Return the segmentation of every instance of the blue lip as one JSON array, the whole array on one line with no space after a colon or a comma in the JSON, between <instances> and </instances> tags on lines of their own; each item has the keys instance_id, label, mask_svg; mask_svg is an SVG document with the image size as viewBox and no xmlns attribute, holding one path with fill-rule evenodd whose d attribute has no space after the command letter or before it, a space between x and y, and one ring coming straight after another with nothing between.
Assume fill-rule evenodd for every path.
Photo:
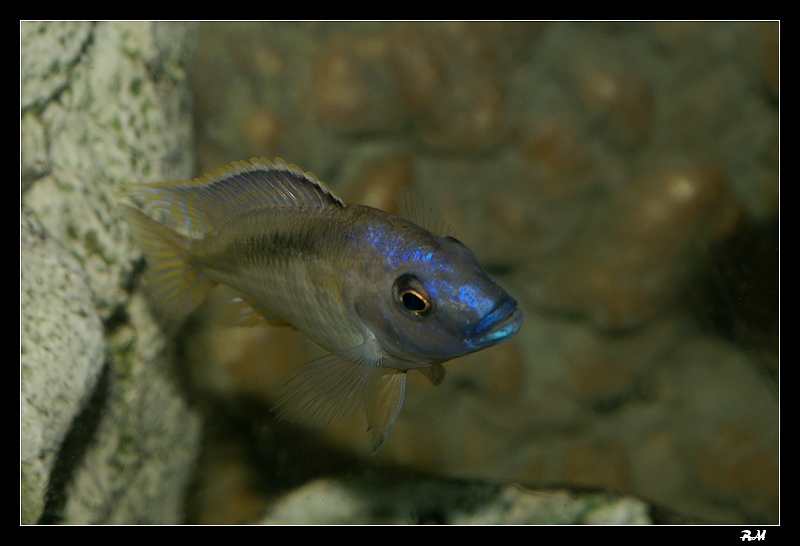
<instances>
[{"instance_id":1,"label":"blue lip","mask_svg":"<svg viewBox=\"0 0 800 546\"><path fill-rule=\"evenodd\" d=\"M517 308L517 303L515 299L509 296L491 311L477 324L473 330L470 341L473 346L482 348L488 346L498 343L514 335L519 329L523 321L524 316L521 310Z\"/></svg>"}]
</instances>

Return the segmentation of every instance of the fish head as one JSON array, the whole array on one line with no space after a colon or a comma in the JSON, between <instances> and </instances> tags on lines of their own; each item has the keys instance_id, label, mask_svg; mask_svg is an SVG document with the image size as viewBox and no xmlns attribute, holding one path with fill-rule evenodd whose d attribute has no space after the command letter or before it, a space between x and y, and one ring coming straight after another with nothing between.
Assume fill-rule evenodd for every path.
<instances>
[{"instance_id":1,"label":"fish head","mask_svg":"<svg viewBox=\"0 0 800 546\"><path fill-rule=\"evenodd\" d=\"M431 238L423 244L416 242L393 254L403 258L383 261L379 267L383 268L357 305L357 311L389 357L396 360L420 363L438 363L495 345L515 335L524 319L516 301L485 272L473 254L463 243L452 237L441 237L430 234Z\"/></svg>"}]
</instances>

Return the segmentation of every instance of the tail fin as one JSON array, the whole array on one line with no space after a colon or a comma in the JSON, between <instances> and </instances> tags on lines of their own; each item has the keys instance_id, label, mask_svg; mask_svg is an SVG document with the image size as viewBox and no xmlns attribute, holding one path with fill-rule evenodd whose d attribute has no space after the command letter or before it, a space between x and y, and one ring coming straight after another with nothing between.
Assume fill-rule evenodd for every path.
<instances>
[{"instance_id":1,"label":"tail fin","mask_svg":"<svg viewBox=\"0 0 800 546\"><path fill-rule=\"evenodd\" d=\"M149 291L154 306L166 316L175 319L182 318L198 307L216 284L189 263L189 247L191 239L182 235L166 226L159 223L135 208L124 205L129 222L133 228L138 241L147 257L148 265L146 276Z\"/></svg>"}]
</instances>

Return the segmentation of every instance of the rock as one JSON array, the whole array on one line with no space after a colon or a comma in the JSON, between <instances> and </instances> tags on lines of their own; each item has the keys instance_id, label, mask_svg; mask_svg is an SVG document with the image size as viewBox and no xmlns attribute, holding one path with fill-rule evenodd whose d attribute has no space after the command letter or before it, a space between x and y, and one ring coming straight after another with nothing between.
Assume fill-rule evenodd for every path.
<instances>
[{"instance_id":1,"label":"rock","mask_svg":"<svg viewBox=\"0 0 800 546\"><path fill-rule=\"evenodd\" d=\"M47 489L59 449L73 423L74 418L88 401L96 385L105 361L105 347L102 322L96 312L87 279L79 261L65 248L50 237L29 211L22 210L20 235L21 255L20 300L21 304L20 331L20 415L21 523L35 523L44 512Z\"/></svg>"},{"instance_id":2,"label":"rock","mask_svg":"<svg viewBox=\"0 0 800 546\"><path fill-rule=\"evenodd\" d=\"M515 130L515 126L507 111L505 92L499 81L490 74L472 74L470 78L454 78L449 81L425 116L419 120L419 139L427 146L435 150L463 154L474 154L483 153L495 149L507 141Z\"/></svg>"},{"instance_id":3,"label":"rock","mask_svg":"<svg viewBox=\"0 0 800 546\"><path fill-rule=\"evenodd\" d=\"M21 382L21 514L23 523L178 523L182 517L183 497L199 443L199 420L183 398L166 354L166 340L139 292L132 293L140 254L133 246L120 207L120 183L188 177L191 154L184 146L191 141L184 73L193 34L192 24L139 22L57 23L21 22L22 125L21 152L25 174L21 198Z\"/></svg>"},{"instance_id":4,"label":"rock","mask_svg":"<svg viewBox=\"0 0 800 546\"><path fill-rule=\"evenodd\" d=\"M276 501L258 523L270 525L281 524L285 525L320 524L328 525L435 524L474 525L500 524L511 525L552 524L651 524L647 504L634 498L592 493L575 494L564 490L530 490L518 485L503 487L473 483L441 482L408 479L396 481L373 477L368 479L322 479L311 482Z\"/></svg>"},{"instance_id":5,"label":"rock","mask_svg":"<svg viewBox=\"0 0 800 546\"><path fill-rule=\"evenodd\" d=\"M246 112L241 121L241 129L242 137L246 144L249 150L253 150L252 156L259 157L278 148L281 137L284 132L283 123L275 113L265 108L255 107Z\"/></svg>"},{"instance_id":6,"label":"rock","mask_svg":"<svg viewBox=\"0 0 800 546\"><path fill-rule=\"evenodd\" d=\"M383 133L399 129L403 118L398 95L387 62L389 53L385 38L374 34L363 34L348 40L331 39L314 63L312 85L308 91L312 106L321 124L335 131L348 134Z\"/></svg>"},{"instance_id":7,"label":"rock","mask_svg":"<svg viewBox=\"0 0 800 546\"><path fill-rule=\"evenodd\" d=\"M344 197L346 202L360 203L397 214L397 204L395 200L401 188L414 192L414 176L412 160L409 155L399 151L387 151L386 153L373 158L369 158L354 167L358 171L353 174L346 193Z\"/></svg>"},{"instance_id":8,"label":"rock","mask_svg":"<svg viewBox=\"0 0 800 546\"><path fill-rule=\"evenodd\" d=\"M692 259L709 247L710 243L731 233L740 212L737 205L728 197L726 181L718 170L699 167L674 167L668 166L630 181L630 191L618 193L614 200L586 231L564 260L553 269L543 291L550 298L563 298L556 306L587 314L598 327L611 330L633 328L664 312L682 281Z\"/></svg>"}]
</instances>

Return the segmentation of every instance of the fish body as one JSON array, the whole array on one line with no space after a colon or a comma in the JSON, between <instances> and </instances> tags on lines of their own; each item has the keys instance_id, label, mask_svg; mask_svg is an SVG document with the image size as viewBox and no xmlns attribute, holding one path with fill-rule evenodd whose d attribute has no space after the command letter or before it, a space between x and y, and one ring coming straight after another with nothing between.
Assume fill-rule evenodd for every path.
<instances>
[{"instance_id":1,"label":"fish body","mask_svg":"<svg viewBox=\"0 0 800 546\"><path fill-rule=\"evenodd\" d=\"M331 189L308 173L279 161L255 160L239 162L195 180L128 186L132 197L148 205L175 228L162 224L136 209L128 207L129 217L149 262L148 278L155 304L167 315L182 317L200 304L214 286L224 284L236 291L227 319L230 324L252 325L262 323L292 326L331 353L300 368L284 388L275 408L278 417L313 423L328 423L365 410L373 445L376 450L384 441L402 406L407 371L417 369L437 385L444 378L443 362L493 345L515 335L524 318L516 303L480 266L471 251L455 238L437 235L403 218L363 205L344 203Z\"/></svg>"}]
</instances>

